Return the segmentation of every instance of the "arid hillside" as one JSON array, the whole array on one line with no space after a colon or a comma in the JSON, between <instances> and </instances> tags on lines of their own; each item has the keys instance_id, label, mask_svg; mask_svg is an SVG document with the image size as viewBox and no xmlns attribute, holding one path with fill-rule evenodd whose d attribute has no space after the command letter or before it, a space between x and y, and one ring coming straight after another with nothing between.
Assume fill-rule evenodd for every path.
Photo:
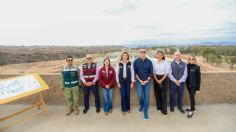
<instances>
[{"instance_id":1,"label":"arid hillside","mask_svg":"<svg viewBox=\"0 0 236 132\"><path fill-rule=\"evenodd\" d=\"M28 47L20 46L0 46L0 65L18 64L23 63L27 63L38 62L47 61L60 60L64 60L66 56L71 55L75 57L80 58L84 57L85 55L89 53L96 54L103 54L109 52L119 51L123 48L120 46L79 46L74 47L70 46L32 46Z\"/></svg>"}]
</instances>

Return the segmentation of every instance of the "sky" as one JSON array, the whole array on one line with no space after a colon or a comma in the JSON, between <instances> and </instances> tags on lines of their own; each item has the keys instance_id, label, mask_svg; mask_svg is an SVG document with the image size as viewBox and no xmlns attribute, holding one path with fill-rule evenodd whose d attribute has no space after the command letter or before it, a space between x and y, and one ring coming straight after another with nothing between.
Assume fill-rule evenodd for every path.
<instances>
[{"instance_id":1,"label":"sky","mask_svg":"<svg viewBox=\"0 0 236 132\"><path fill-rule=\"evenodd\" d=\"M236 0L0 0L0 45L84 45L119 45L148 43L157 44L182 44L208 42L236 42Z\"/></svg>"}]
</instances>

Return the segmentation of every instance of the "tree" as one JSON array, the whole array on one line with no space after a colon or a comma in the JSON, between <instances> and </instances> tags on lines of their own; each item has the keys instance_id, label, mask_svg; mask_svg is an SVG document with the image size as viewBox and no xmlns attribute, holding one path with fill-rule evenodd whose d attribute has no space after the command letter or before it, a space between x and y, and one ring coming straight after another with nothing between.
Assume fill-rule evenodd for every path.
<instances>
[{"instance_id":1,"label":"tree","mask_svg":"<svg viewBox=\"0 0 236 132\"><path fill-rule=\"evenodd\" d=\"M236 56L232 56L230 60L231 66L232 69L235 63L236 65Z\"/></svg>"}]
</instances>

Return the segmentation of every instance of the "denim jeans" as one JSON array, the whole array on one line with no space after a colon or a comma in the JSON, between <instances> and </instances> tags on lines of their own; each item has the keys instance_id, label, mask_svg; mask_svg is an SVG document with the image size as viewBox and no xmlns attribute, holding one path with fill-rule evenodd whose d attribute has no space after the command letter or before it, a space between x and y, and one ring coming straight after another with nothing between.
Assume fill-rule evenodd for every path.
<instances>
[{"instance_id":1,"label":"denim jeans","mask_svg":"<svg viewBox=\"0 0 236 132\"><path fill-rule=\"evenodd\" d=\"M131 86L130 88L131 82L123 81L125 82L123 82L119 85L121 85L120 91L121 95L121 108L122 112L126 112L130 110L130 92Z\"/></svg>"},{"instance_id":2,"label":"denim jeans","mask_svg":"<svg viewBox=\"0 0 236 132\"><path fill-rule=\"evenodd\" d=\"M143 108L144 113L147 113L149 108L150 92L150 88L151 84L150 80L147 84L143 85L140 85L142 84L138 81L136 82L137 90L137 94L139 102L141 108Z\"/></svg>"},{"instance_id":3,"label":"denim jeans","mask_svg":"<svg viewBox=\"0 0 236 132\"><path fill-rule=\"evenodd\" d=\"M185 83L183 82L180 83L180 86L178 86L172 81L170 81L170 105L173 109L176 105L176 94L177 92L178 107L180 109L181 109L183 105L182 102L184 90L184 87Z\"/></svg>"},{"instance_id":4,"label":"denim jeans","mask_svg":"<svg viewBox=\"0 0 236 132\"><path fill-rule=\"evenodd\" d=\"M102 88L103 97L104 103L104 112L109 112L107 111L112 110L113 105L112 104L113 92L113 88L108 89L104 88Z\"/></svg>"}]
</instances>

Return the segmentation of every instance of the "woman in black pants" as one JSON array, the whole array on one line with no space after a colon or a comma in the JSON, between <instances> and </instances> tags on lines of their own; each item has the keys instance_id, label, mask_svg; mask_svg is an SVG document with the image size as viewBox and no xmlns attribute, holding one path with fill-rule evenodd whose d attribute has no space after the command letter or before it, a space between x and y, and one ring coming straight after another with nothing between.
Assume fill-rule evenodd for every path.
<instances>
[{"instance_id":1,"label":"woman in black pants","mask_svg":"<svg viewBox=\"0 0 236 132\"><path fill-rule=\"evenodd\" d=\"M166 78L168 75L170 63L166 61L164 55L162 51L157 51L157 59L154 60L153 65L154 85L154 91L156 99L157 110L161 110L162 114L167 115L167 82Z\"/></svg>"},{"instance_id":2,"label":"woman in black pants","mask_svg":"<svg viewBox=\"0 0 236 132\"><path fill-rule=\"evenodd\" d=\"M193 116L195 109L195 94L200 92L200 86L201 80L200 65L199 67L196 63L196 57L193 55L189 55L188 59L188 63L187 67L188 71L188 76L186 82L187 87L190 97L190 101L191 105L190 109L186 109L187 112L188 110L188 118L191 118Z\"/></svg>"}]
</instances>

